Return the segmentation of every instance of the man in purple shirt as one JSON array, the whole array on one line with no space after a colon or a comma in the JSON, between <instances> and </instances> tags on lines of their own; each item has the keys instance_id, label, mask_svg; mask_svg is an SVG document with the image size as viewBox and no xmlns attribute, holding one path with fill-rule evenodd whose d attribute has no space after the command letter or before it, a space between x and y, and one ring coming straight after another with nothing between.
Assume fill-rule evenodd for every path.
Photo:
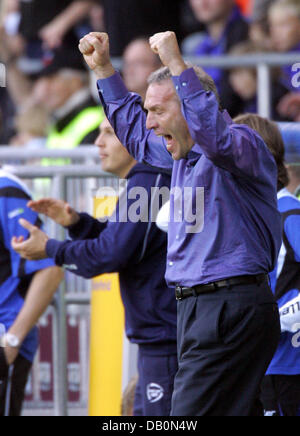
<instances>
[{"instance_id":1,"label":"man in purple shirt","mask_svg":"<svg viewBox=\"0 0 300 436\"><path fill-rule=\"evenodd\" d=\"M172 170L166 280L170 286L175 286L178 303L178 345L179 367L175 380L171 415L176 416L230 416L263 415L259 397L260 383L277 347L280 331L278 308L265 276L274 268L281 243L281 219L277 210L276 191L277 176L276 163L259 135L246 126L234 125L226 112L221 112L213 82L202 69L188 68L181 55L174 32L164 32L150 37L150 46L159 56L165 68L151 75L145 101L145 114L138 95L128 92L120 76L114 69L110 61L108 35L101 33L92 33L81 39L79 47L87 63L99 79L98 84L99 94L106 113L120 141L136 159L153 166Z\"/></svg>"}]
</instances>

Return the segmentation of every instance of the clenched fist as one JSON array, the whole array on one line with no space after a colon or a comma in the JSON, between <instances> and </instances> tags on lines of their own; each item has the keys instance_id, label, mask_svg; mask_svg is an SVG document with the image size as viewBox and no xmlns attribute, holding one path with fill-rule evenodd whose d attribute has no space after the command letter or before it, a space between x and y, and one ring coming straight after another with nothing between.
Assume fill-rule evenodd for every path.
<instances>
[{"instance_id":1,"label":"clenched fist","mask_svg":"<svg viewBox=\"0 0 300 436\"><path fill-rule=\"evenodd\" d=\"M107 33L95 32L91 32L81 39L79 45L79 49L83 56L87 64L95 73L99 78L106 78L114 74L115 71L112 65L110 60L109 47L109 39Z\"/></svg>"},{"instance_id":2,"label":"clenched fist","mask_svg":"<svg viewBox=\"0 0 300 436\"><path fill-rule=\"evenodd\" d=\"M187 67L182 57L178 43L177 38L175 33L170 31L159 33L154 35L149 39L150 47L154 53L158 54L163 64L168 67L173 75L180 75Z\"/></svg>"}]
</instances>

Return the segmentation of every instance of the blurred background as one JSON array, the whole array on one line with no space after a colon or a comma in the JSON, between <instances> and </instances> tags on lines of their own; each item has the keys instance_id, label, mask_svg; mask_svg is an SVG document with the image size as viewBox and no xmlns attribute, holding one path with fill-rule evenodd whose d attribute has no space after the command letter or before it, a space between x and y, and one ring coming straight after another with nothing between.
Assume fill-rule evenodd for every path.
<instances>
[{"instance_id":1,"label":"blurred background","mask_svg":"<svg viewBox=\"0 0 300 436\"><path fill-rule=\"evenodd\" d=\"M121 72L130 91L137 92L144 98L149 74L161 65L149 48L147 41L154 33L167 30L175 30L185 58L201 65L214 78L220 94L222 106L227 109L232 117L247 112L259 113L280 123L286 146L286 157L295 194L299 192L300 182L300 4L298 0L0 0L0 163L25 180L36 199L49 195L67 200L80 211L93 212L93 193L102 186L114 186L117 180L97 170L100 162L94 144L103 115L93 75L86 69L78 50L78 40L90 31L108 31L114 65ZM28 384L24 414L36 413L47 414L87 414L89 371L89 298L93 284L68 274L58 303L49 309L40 321L41 346ZM49 234L60 238L66 236L46 221ZM65 347L67 371L61 370L61 347ZM129 369L123 383L125 388L134 371ZM65 344L58 340L67 337Z\"/></svg>"}]
</instances>

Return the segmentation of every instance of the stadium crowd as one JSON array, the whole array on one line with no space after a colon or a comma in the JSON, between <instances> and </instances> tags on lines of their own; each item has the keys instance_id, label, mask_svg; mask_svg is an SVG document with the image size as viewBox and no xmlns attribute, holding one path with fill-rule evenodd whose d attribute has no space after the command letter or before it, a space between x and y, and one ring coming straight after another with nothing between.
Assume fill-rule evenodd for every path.
<instances>
[{"instance_id":1,"label":"stadium crowd","mask_svg":"<svg viewBox=\"0 0 300 436\"><path fill-rule=\"evenodd\" d=\"M89 86L90 77L76 49L78 40L89 31L106 31L110 37L110 48L112 57L123 57L129 44L137 38L147 38L159 31L170 29L175 32L181 44L183 54L187 56L234 54L239 55L269 51L284 53L300 50L300 30L299 6L296 1L293 8L275 0L263 1L237 1L238 5L232 0L213 1L197 0L141 0L112 1L98 0L87 0L41 1L1 0L1 34L0 61L6 66L7 88L0 88L0 144L5 145L52 147L54 141L59 148L58 136L66 143L66 127L74 120L87 125L83 135L67 139L70 143L67 148L87 143L91 144L96 137L97 125L101 119L100 109L92 111L99 101ZM232 117L247 112L255 113L257 109L257 81L255 69L242 67L227 71L212 67L206 70L214 79L221 97L222 106L227 108ZM299 89L293 88L291 65L281 69L275 69L272 78L272 116L274 120L288 121L300 119ZM135 57L131 64L133 70L143 64L142 52L136 44ZM79 119L78 115L88 108L92 109ZM135 74L140 75L137 68Z\"/></svg>"},{"instance_id":2,"label":"stadium crowd","mask_svg":"<svg viewBox=\"0 0 300 436\"><path fill-rule=\"evenodd\" d=\"M275 296L283 311L292 304L299 309L299 291L287 292L286 276L291 277L293 287L299 286L299 202L292 194L297 194L300 186L299 166L292 165L287 169L284 163L284 146L276 124L256 116L258 109L258 81L256 69L242 66L227 70L214 67L203 68L213 81L205 74L181 64L172 70L172 64L164 50L168 47L180 63L181 59L172 40L166 41L160 32L171 30L176 35L182 57L234 55L238 56L260 53L287 53L300 52L300 0L95 0L2 0L0 20L0 60L6 67L6 87L0 87L0 145L9 145L13 147L36 147L69 149L95 143L107 158L109 154L107 145L109 141L117 148L122 146L114 135L114 131L136 161L130 160L131 178L137 173L149 173L149 167L133 166L140 160L145 164L154 162L153 185L162 182L160 172L162 167L168 175L172 167L170 156L155 155L155 146L152 159L145 148L143 159L127 138L136 133L137 125L129 127L131 120L129 113L134 113L136 121L144 118L139 105L135 106L127 100L126 104L133 105L130 110L115 120L116 106L125 106L120 96L125 92L121 80L107 60L109 75L101 63L94 70L90 50L101 51L100 42L88 40L90 32L105 32L109 35L110 53L113 63L121 60L121 76L128 90L138 94L148 110L147 129L159 130L159 120L156 125L153 117L150 122L152 108L146 93L171 77L185 78L185 82L177 82L176 88L183 101L187 87L191 83L198 89L197 75L207 94L218 95L209 108L212 120L217 119L218 135L222 135L222 129L229 129L229 121L218 118L224 107L236 125L236 140L247 152L247 141L257 144L258 153L257 168L235 156L233 164L224 151L222 163L201 143L213 164L209 174L214 187L211 191L212 205L220 202L220 198L228 196L227 208L235 211L236 206L232 202L233 195L237 195L239 204L247 203L255 205L258 219L266 225L265 234L258 232L257 239L261 238L262 246L268 239L273 248L259 253L262 264L264 255L271 258L268 267L274 266L276 251L280 246L276 227L280 222L280 216L277 212L275 201L271 204L271 193L275 195L276 181L279 204L279 211L284 218L284 236L285 254L281 252L281 262L277 277L271 277L274 292L280 284L280 295ZM77 214L71 209L65 211L65 205L58 203L48 203L46 208L41 207L42 203L33 204L33 211L44 213L59 223L56 216L57 211L66 216L70 233L74 241L60 242L48 239L34 225L22 222L30 235L29 242L42 244L41 257L31 257L25 249L24 237L14 240L13 248L24 258L30 261L52 257L56 266L76 263L79 256L86 260L75 274L90 278L100 273L118 270L126 277L123 281L124 305L134 324L145 307L136 310L135 302L127 301L126 280L134 274L130 266L140 255L137 235L134 240L138 245L134 254L128 251L127 255L132 257L121 262L121 252L126 251L125 231L110 223L106 228L85 215L77 216L74 222L68 218L68 213ZM281 321L281 342L265 379L262 398L266 414L300 416L299 348L288 345L294 332ZM184 314L182 310L179 324L187 335L178 336L182 354L180 367L175 384L175 394L173 398L173 415L217 414L226 407L222 393L211 395L212 408L207 404L186 401L185 407L180 401L181 397L205 398L205 386L211 374L204 381L205 366L197 373L188 374L192 366L184 367L184 356L193 357L193 346L201 339L191 334L198 321L184 318L198 310L190 308ZM135 414L163 413L164 409L147 408L142 397L148 383L145 368L153 370L157 362L165 361L165 356L172 356L174 363L165 391L170 393L165 406L167 415L170 411L174 376L177 366L174 334L167 340L172 343L171 352L167 344L156 343L149 333L145 338L141 333L145 327L142 323L136 327L138 341L132 328L128 328L127 336L140 344L139 368L140 374L135 405ZM272 121L300 122L300 87L295 86L295 69L291 65L272 69ZM239 403L228 401L228 413L260 415L256 389L252 393L254 377L260 382L270 361L268 354L261 362L257 359L256 374L253 367L249 368L248 380L244 379L246 395L245 405L241 398ZM245 274L224 251L224 264L228 256L228 263L234 271L232 282L228 281L228 288L245 285L270 289L262 274L255 275L245 260ZM157 261L159 255L151 249L160 241L166 249L165 235L157 234L158 227L133 228L135 234L141 233L140 243L143 248L141 259L146 265L143 274L153 274L147 262L150 258L147 244L153 236L150 252ZM244 374L240 363L245 359L246 350L241 351L246 341L253 341L253 350L262 355L262 343L268 339L267 333L261 343L254 335L240 339L239 348L241 355L237 365L243 378ZM110 245L116 251L119 243L122 249L107 260L103 257L102 245L108 246L114 232L119 235L124 231L124 239ZM183 105L190 126L199 136L195 120L189 112L197 112L197 102L190 108L184 100ZM199 164L195 161L182 172L177 163L173 166L173 174L178 171L176 182L186 183L185 178L193 166ZM264 315L271 321L273 315L274 336L270 334L269 355L273 355L277 347L274 311ZM220 305L220 313L211 313L211 306L203 299L202 303L207 310L207 322L214 323L213 314L221 318L225 305ZM277 164L278 180L274 178L275 170L274 161L253 131L257 131L271 152ZM113 165L117 160L118 151L112 161L106 160L112 166L103 169L124 177ZM257 300L261 299L260 307L271 304L271 297L266 293L263 301L262 293L257 293ZM163 65L168 66L172 75L159 76L154 72ZM245 176L248 186L242 197L241 191L235 188ZM216 359L208 363L218 366L218 371L228 375L227 368ZM216 248L228 242L218 231L215 236ZM187 263L185 267L197 281L198 270ZM107 94L114 93L116 105L112 112ZM230 183L221 191L224 181L224 170L230 174ZM174 238L173 248L176 259L180 231ZM238 397L236 382L232 379L232 396ZM209 264L210 256L203 250L203 265ZM233 317L240 317L240 310L232 305ZM176 161L190 154L191 147L181 156L172 157ZM159 314L160 304L157 304L157 315L160 323L166 315ZM250 126L242 134L237 124ZM152 187L149 175L144 177L144 183L149 182L148 190ZM154 344L156 354L151 355L148 346ZM212 283L219 284L220 278L216 272ZM173 324L175 311L168 302ZM254 322L244 327L243 334L254 326ZM85 235L86 224L90 224L90 236ZM165 135L168 146L172 150L172 140ZM230 134L226 139L228 148L232 147ZM269 196L268 213L266 204L260 201ZM191 238L184 241L185 246L192 247ZM229 357L225 349L218 349L218 353L224 352L225 360ZM254 256L254 240L249 235L248 246L252 243ZM102 258L103 266L99 269L99 260L93 264L93 260ZM221 166L223 179L216 183L220 170ZM189 286L185 284L178 292L185 292ZM160 278L166 288L163 270ZM189 385L192 377L196 380L194 386ZM121 264L112 267L113 259ZM209 104L202 98L198 104ZM161 286L156 288L161 299ZM166 329L166 323L162 322L161 330ZM218 213L223 214L223 208L219 206ZM216 220L211 230L217 230ZM171 278L167 284L176 285ZM238 238L237 233L231 235L232 239ZM243 281L236 281L236 277L243 277ZM101 102L97 93L96 78ZM274 214L269 221L271 208ZM127 120L127 125L122 125L122 120ZM251 140L244 139L250 133ZM210 388L215 381L210 379ZM284 352L290 359L283 358ZM167 379L164 372L160 377ZM152 99L158 98L153 92ZM172 260L167 266L173 267ZM178 126L183 121L179 117ZM248 221L253 224L251 215ZM147 344L148 354L144 352ZM250 397L255 399L251 405ZM186 136L190 145L190 136ZM203 241L209 245L209 239ZM141 290L137 287L137 296ZM259 195L252 195L255 190ZM232 189L232 195L227 194Z\"/></svg>"}]
</instances>

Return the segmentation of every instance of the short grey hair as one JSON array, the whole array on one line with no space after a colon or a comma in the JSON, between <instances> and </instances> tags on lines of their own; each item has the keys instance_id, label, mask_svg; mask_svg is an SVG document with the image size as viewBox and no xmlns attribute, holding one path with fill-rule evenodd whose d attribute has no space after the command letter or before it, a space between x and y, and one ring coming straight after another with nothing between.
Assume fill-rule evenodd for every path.
<instances>
[{"instance_id":1,"label":"short grey hair","mask_svg":"<svg viewBox=\"0 0 300 436\"><path fill-rule=\"evenodd\" d=\"M186 64L188 68L193 68L203 88L207 92L212 92L216 97L220 107L220 97L216 86L214 81L211 76L208 75L201 67L191 64L187 62ZM172 79L172 75L168 67L163 67L150 74L148 78L148 86L155 83L159 83L163 81Z\"/></svg>"}]
</instances>

